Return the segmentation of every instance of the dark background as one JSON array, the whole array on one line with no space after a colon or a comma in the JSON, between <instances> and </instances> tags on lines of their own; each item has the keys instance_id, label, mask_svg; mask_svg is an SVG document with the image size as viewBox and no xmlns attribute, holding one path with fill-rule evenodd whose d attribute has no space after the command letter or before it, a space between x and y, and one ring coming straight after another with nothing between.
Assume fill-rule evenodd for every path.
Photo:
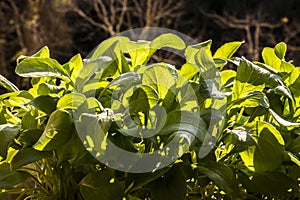
<instances>
[{"instance_id":1,"label":"dark background","mask_svg":"<svg viewBox=\"0 0 300 200\"><path fill-rule=\"evenodd\" d=\"M127 30L146 26L157 27L163 27L175 30L188 35L199 42L211 39L213 40L213 51L225 42L234 41L246 41L237 53L251 60L261 60L260 53L263 47L268 46L272 47L282 41L288 44L287 60L292 59L296 66L300 66L300 10L299 1L294 0L187 0L0 0L0 73L13 82L22 89L28 88L28 81L15 75L14 70L16 65L15 60L20 55L30 55L46 45L50 48L51 56L62 63L66 62L74 55L79 53L84 57L98 44L105 39Z\"/></svg>"}]
</instances>

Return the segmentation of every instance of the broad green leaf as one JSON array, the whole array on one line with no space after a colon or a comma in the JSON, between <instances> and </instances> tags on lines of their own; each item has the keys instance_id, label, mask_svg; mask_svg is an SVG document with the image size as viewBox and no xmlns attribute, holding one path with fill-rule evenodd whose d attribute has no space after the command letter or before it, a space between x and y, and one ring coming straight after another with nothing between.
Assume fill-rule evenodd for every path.
<instances>
[{"instance_id":1,"label":"broad green leaf","mask_svg":"<svg viewBox=\"0 0 300 200\"><path fill-rule=\"evenodd\" d=\"M181 75L179 76L184 78L183 82L186 83L186 81L188 81L194 77L199 71L200 73L200 69L196 66L192 64L188 63L185 63L181 68L179 74Z\"/></svg>"},{"instance_id":2,"label":"broad green leaf","mask_svg":"<svg viewBox=\"0 0 300 200\"><path fill-rule=\"evenodd\" d=\"M195 64L195 56L198 52L201 48L205 49L206 53L210 56L212 55L211 52L210 48L212 43L212 41L210 40L197 44L188 46L185 50L185 53L184 53L187 63Z\"/></svg>"},{"instance_id":3,"label":"broad green leaf","mask_svg":"<svg viewBox=\"0 0 300 200\"><path fill-rule=\"evenodd\" d=\"M62 145L66 143L71 137L73 129L73 122L72 118L68 112L63 110L55 110L50 116L44 131L42 135L38 141L34 146L35 149L41 151L45 151L54 150L58 148Z\"/></svg>"},{"instance_id":4,"label":"broad green leaf","mask_svg":"<svg viewBox=\"0 0 300 200\"><path fill-rule=\"evenodd\" d=\"M69 76L67 71L55 60L50 58L32 57L30 57L25 59L17 65L16 69L16 73L20 76L33 78L34 77L56 77L61 78L67 80L69 80Z\"/></svg>"},{"instance_id":5,"label":"broad green leaf","mask_svg":"<svg viewBox=\"0 0 300 200\"><path fill-rule=\"evenodd\" d=\"M41 136L43 132L43 130L41 129L28 129L30 130L25 130L21 132L17 140L23 145L26 146L32 146L38 141Z\"/></svg>"},{"instance_id":6,"label":"broad green leaf","mask_svg":"<svg viewBox=\"0 0 300 200\"><path fill-rule=\"evenodd\" d=\"M105 56L97 58L97 59L87 63L85 63L83 68L81 69L79 74L76 80L74 88L75 88L75 91L80 92L84 92L83 90L86 85L91 81L95 81L98 82L103 79L102 78L104 73L108 73L108 75L113 76L115 73L116 68L109 68L110 64L113 62L112 58ZM98 88L93 88L93 92L94 91Z\"/></svg>"},{"instance_id":7,"label":"broad green leaf","mask_svg":"<svg viewBox=\"0 0 300 200\"><path fill-rule=\"evenodd\" d=\"M105 171L101 171L97 172L93 172L89 173L86 177L83 178L79 184L79 190L82 197L86 200L92 200L99 199L99 197L103 200L122 199L122 189L120 184L117 179Z\"/></svg>"},{"instance_id":8,"label":"broad green leaf","mask_svg":"<svg viewBox=\"0 0 300 200\"><path fill-rule=\"evenodd\" d=\"M269 47L265 47L262 52L262 57L264 61L264 63L272 67L276 70L280 72L281 59L276 56L274 49Z\"/></svg>"},{"instance_id":9,"label":"broad green leaf","mask_svg":"<svg viewBox=\"0 0 300 200\"><path fill-rule=\"evenodd\" d=\"M250 92L246 95L241 98L230 102L228 107L232 109L232 108L241 107L256 107L261 106L265 108L269 108L270 106L269 101L267 97L263 92L259 91L252 91L254 92Z\"/></svg>"},{"instance_id":10,"label":"broad green leaf","mask_svg":"<svg viewBox=\"0 0 300 200\"><path fill-rule=\"evenodd\" d=\"M20 125L8 124L4 124L0 125L0 157L2 157L2 159L6 159L9 143L13 141L18 134L20 130L21 126Z\"/></svg>"},{"instance_id":11,"label":"broad green leaf","mask_svg":"<svg viewBox=\"0 0 300 200\"><path fill-rule=\"evenodd\" d=\"M232 90L233 90L232 97L232 102L239 101L241 98L241 100L245 100L245 99L249 98L249 93L252 94L256 94L252 92L262 92L265 87L265 85L258 85L256 86L250 83L244 82L246 83L241 82L237 80L235 80ZM251 94L250 97L252 96Z\"/></svg>"},{"instance_id":12,"label":"broad green leaf","mask_svg":"<svg viewBox=\"0 0 300 200\"><path fill-rule=\"evenodd\" d=\"M279 199L285 199L289 196L293 194L298 192L299 188L297 181L296 181L285 174L281 172L275 171L268 171L270 172L262 173L254 173L251 177L251 179L247 176L244 174L239 174L240 179L243 185L247 190L248 192L253 193L258 193L263 194L268 196L271 195Z\"/></svg>"},{"instance_id":13,"label":"broad green leaf","mask_svg":"<svg viewBox=\"0 0 300 200\"><path fill-rule=\"evenodd\" d=\"M129 110L130 114L136 114L139 112L147 112L151 108L158 103L159 99L157 92L151 87L150 87L146 85L142 85L135 89L132 95L129 100Z\"/></svg>"},{"instance_id":14,"label":"broad green leaf","mask_svg":"<svg viewBox=\"0 0 300 200\"><path fill-rule=\"evenodd\" d=\"M77 108L84 103L86 99L85 96L79 93L68 93L58 100L57 105L57 109L75 109Z\"/></svg>"},{"instance_id":15,"label":"broad green leaf","mask_svg":"<svg viewBox=\"0 0 300 200\"><path fill-rule=\"evenodd\" d=\"M158 93L159 99L164 99L168 92L170 88L174 85L175 85L175 79L171 73L170 69L167 68L167 67L157 64L155 65L150 66L152 67L147 68L143 74L142 79L142 84L144 84L150 86L155 89Z\"/></svg>"},{"instance_id":16,"label":"broad green leaf","mask_svg":"<svg viewBox=\"0 0 300 200\"><path fill-rule=\"evenodd\" d=\"M135 72L129 72L122 74L111 81L109 85L107 86L109 87L118 85L122 84L126 85L130 82L136 82L140 80L141 79L141 75L140 75Z\"/></svg>"},{"instance_id":17,"label":"broad green leaf","mask_svg":"<svg viewBox=\"0 0 300 200\"><path fill-rule=\"evenodd\" d=\"M37 89L38 95L45 95L54 94L58 94L62 91L66 90L65 86L57 86L52 84L46 83L42 83L40 84L39 84Z\"/></svg>"},{"instance_id":18,"label":"broad green leaf","mask_svg":"<svg viewBox=\"0 0 300 200\"><path fill-rule=\"evenodd\" d=\"M287 46L284 42L281 42L279 43L275 46L274 51L276 55L279 59L284 60L286 54Z\"/></svg>"},{"instance_id":19,"label":"broad green leaf","mask_svg":"<svg viewBox=\"0 0 300 200\"><path fill-rule=\"evenodd\" d=\"M45 46L37 52L31 56L30 57L34 57L49 58L50 56L50 51L48 47L46 46ZM26 58L27 58L30 56L24 56L22 55L18 57L17 60L17 64L18 64Z\"/></svg>"},{"instance_id":20,"label":"broad green leaf","mask_svg":"<svg viewBox=\"0 0 300 200\"><path fill-rule=\"evenodd\" d=\"M197 168L199 169L201 173L205 174L208 177L219 187L227 194L231 196L238 195L238 183L236 179L235 175L231 169L231 168L222 163L218 162L207 161L209 162L204 162L200 164Z\"/></svg>"},{"instance_id":21,"label":"broad green leaf","mask_svg":"<svg viewBox=\"0 0 300 200\"><path fill-rule=\"evenodd\" d=\"M19 89L11 82L4 77L5 76L0 75L0 86L1 86L10 91L15 92L19 91Z\"/></svg>"},{"instance_id":22,"label":"broad green leaf","mask_svg":"<svg viewBox=\"0 0 300 200\"><path fill-rule=\"evenodd\" d=\"M30 147L29 148L25 148L20 150L14 157L11 162L11 168L13 169L17 169L21 167L31 163L42 159L46 154L45 152L41 152L34 149Z\"/></svg>"},{"instance_id":23,"label":"broad green leaf","mask_svg":"<svg viewBox=\"0 0 300 200\"><path fill-rule=\"evenodd\" d=\"M7 163L2 163L0 166L0 188L4 188L6 187L13 186L26 180L30 175L29 173L24 171L10 170L10 165Z\"/></svg>"},{"instance_id":24,"label":"broad green leaf","mask_svg":"<svg viewBox=\"0 0 300 200\"><path fill-rule=\"evenodd\" d=\"M236 77L236 71L232 70L223 70L222 72L221 70L222 84L225 85L229 84L228 82L232 79Z\"/></svg>"},{"instance_id":25,"label":"broad green leaf","mask_svg":"<svg viewBox=\"0 0 300 200\"><path fill-rule=\"evenodd\" d=\"M66 69L69 73L70 75L71 73L71 81L72 79L73 83L75 83L78 76L82 67L83 67L83 62L81 57L79 53L70 59L70 61L64 65L63 64L64 69Z\"/></svg>"},{"instance_id":26,"label":"broad green leaf","mask_svg":"<svg viewBox=\"0 0 300 200\"><path fill-rule=\"evenodd\" d=\"M211 55L206 52L208 51L204 48L200 48L196 54L194 58L195 58L195 63L198 68L199 66L200 72L200 74L201 78L205 79L209 79L214 78L217 76L217 71L215 63Z\"/></svg>"},{"instance_id":27,"label":"broad green leaf","mask_svg":"<svg viewBox=\"0 0 300 200\"><path fill-rule=\"evenodd\" d=\"M216 58L221 58L230 59L233 55L244 42L240 42L234 41L236 42L230 42L226 43L219 48L218 48L213 57Z\"/></svg>"},{"instance_id":28,"label":"broad green leaf","mask_svg":"<svg viewBox=\"0 0 300 200\"><path fill-rule=\"evenodd\" d=\"M293 94L292 96L291 92L288 87L281 85L279 86L278 86L275 88L273 90L275 94L281 95L286 97L293 101L294 101Z\"/></svg>"},{"instance_id":29,"label":"broad green leaf","mask_svg":"<svg viewBox=\"0 0 300 200\"><path fill-rule=\"evenodd\" d=\"M257 121L252 128L254 132L252 136L256 142L256 145L249 147L246 151L240 152L241 157L247 167L251 170L257 172L261 172L272 171L278 169L281 165L283 160L284 152L284 141L279 131L269 123L261 121Z\"/></svg>"},{"instance_id":30,"label":"broad green leaf","mask_svg":"<svg viewBox=\"0 0 300 200\"><path fill-rule=\"evenodd\" d=\"M295 69L295 67L292 63L284 61L281 61L281 63L280 68L281 72L290 73Z\"/></svg>"},{"instance_id":31,"label":"broad green leaf","mask_svg":"<svg viewBox=\"0 0 300 200\"><path fill-rule=\"evenodd\" d=\"M37 120L38 116L39 118L38 111L34 109L30 111L25 114L22 118L21 124L22 126L22 130L35 129L37 129L39 125L39 121Z\"/></svg>"},{"instance_id":32,"label":"broad green leaf","mask_svg":"<svg viewBox=\"0 0 300 200\"><path fill-rule=\"evenodd\" d=\"M132 173L128 174L128 178L126 180L126 186L125 193L128 194L133 191L137 189L141 188L145 186L151 182L154 181L165 174L170 170L170 167L165 167L165 168L155 171L155 173L151 172L141 173Z\"/></svg>"},{"instance_id":33,"label":"broad green leaf","mask_svg":"<svg viewBox=\"0 0 300 200\"><path fill-rule=\"evenodd\" d=\"M151 42L150 47L150 52L148 58L149 59L155 52L155 51L164 47L169 47L175 49L181 50L185 48L186 46L184 42L181 38L174 34L169 33L167 34L163 34L157 37Z\"/></svg>"},{"instance_id":34,"label":"broad green leaf","mask_svg":"<svg viewBox=\"0 0 300 200\"><path fill-rule=\"evenodd\" d=\"M179 166L175 165L165 174L165 175L155 180L149 184L151 194L154 200L160 200L173 199L180 200L184 200L186 197L187 190L186 179L182 171Z\"/></svg>"},{"instance_id":35,"label":"broad green leaf","mask_svg":"<svg viewBox=\"0 0 300 200\"><path fill-rule=\"evenodd\" d=\"M258 91L262 91L266 85L267 87L273 88L283 83L282 78L277 75L273 74L266 70L252 63L244 58L243 57L240 61L237 71L236 81L235 82L233 86L233 96L232 100L238 99L241 98L246 95L250 92L255 90Z\"/></svg>"},{"instance_id":36,"label":"broad green leaf","mask_svg":"<svg viewBox=\"0 0 300 200\"><path fill-rule=\"evenodd\" d=\"M132 67L135 68L136 66L145 64L148 60L151 50L150 47L150 42L146 41L135 42L133 41L129 41L121 44L121 49L124 53L128 53L130 55Z\"/></svg>"},{"instance_id":37,"label":"broad green leaf","mask_svg":"<svg viewBox=\"0 0 300 200\"><path fill-rule=\"evenodd\" d=\"M300 68L294 68L289 75L289 76L285 81L286 85L289 86L295 83L295 82L299 77L300 79Z\"/></svg>"},{"instance_id":38,"label":"broad green leaf","mask_svg":"<svg viewBox=\"0 0 300 200\"><path fill-rule=\"evenodd\" d=\"M151 49L155 49L155 50L159 49L163 47L170 47L172 48L181 50L185 48L185 44L183 40L181 38L174 34L169 33L167 34L163 34L155 38L151 43Z\"/></svg>"},{"instance_id":39,"label":"broad green leaf","mask_svg":"<svg viewBox=\"0 0 300 200\"><path fill-rule=\"evenodd\" d=\"M99 44L93 52L91 56L90 55L90 60L94 60L100 57L100 56L104 56L107 55L107 51L114 51L115 47L116 44L120 42L126 42L130 40L126 37L122 36L117 36L115 37L110 38L106 40L105 40Z\"/></svg>"},{"instance_id":40,"label":"broad green leaf","mask_svg":"<svg viewBox=\"0 0 300 200\"><path fill-rule=\"evenodd\" d=\"M162 135L170 134L175 132L177 131L181 131L194 136L201 141L204 141L204 139L207 133L207 126L205 122L200 116L199 114L194 113L190 111L178 110L176 110L169 113L168 112L167 120L164 127L160 133Z\"/></svg>"},{"instance_id":41,"label":"broad green leaf","mask_svg":"<svg viewBox=\"0 0 300 200\"><path fill-rule=\"evenodd\" d=\"M279 71L275 69L264 63L258 62L259 61L254 61L253 63L258 66L268 71L272 74L277 74L278 72Z\"/></svg>"},{"instance_id":42,"label":"broad green leaf","mask_svg":"<svg viewBox=\"0 0 300 200\"><path fill-rule=\"evenodd\" d=\"M46 46L45 46L42 48L37 52L30 57L34 57L49 58L50 56L50 51L48 47Z\"/></svg>"},{"instance_id":43,"label":"broad green leaf","mask_svg":"<svg viewBox=\"0 0 300 200\"><path fill-rule=\"evenodd\" d=\"M49 115L56 109L56 105L57 105L58 98L53 97L49 96L39 96L28 103L33 106L37 109Z\"/></svg>"},{"instance_id":44,"label":"broad green leaf","mask_svg":"<svg viewBox=\"0 0 300 200\"><path fill-rule=\"evenodd\" d=\"M284 119L279 115L271 109L269 109L270 113L278 123L282 125L287 127L296 126L300 126L300 123L295 122L291 122Z\"/></svg>"}]
</instances>

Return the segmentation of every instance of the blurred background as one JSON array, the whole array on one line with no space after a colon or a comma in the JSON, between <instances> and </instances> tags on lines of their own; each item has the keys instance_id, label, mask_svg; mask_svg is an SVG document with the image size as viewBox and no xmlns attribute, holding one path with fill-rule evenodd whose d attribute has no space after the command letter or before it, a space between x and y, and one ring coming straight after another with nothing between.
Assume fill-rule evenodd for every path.
<instances>
[{"instance_id":1,"label":"blurred background","mask_svg":"<svg viewBox=\"0 0 300 200\"><path fill-rule=\"evenodd\" d=\"M292 59L296 66L300 66L300 8L298 0L191 0L0 0L0 73L13 82L22 89L28 88L28 80L17 77L14 72L16 64L15 60L20 55L30 55L46 45L50 48L52 58L56 59L61 63L67 62L73 55L80 53L83 58L98 44L105 39L127 30L142 27L162 27L172 29L188 35L198 42L213 39L213 51L224 43L231 41L246 41L237 54L252 60L261 60L260 53L263 47L272 46L282 41L288 44L288 51L287 56L288 60Z\"/></svg>"}]
</instances>

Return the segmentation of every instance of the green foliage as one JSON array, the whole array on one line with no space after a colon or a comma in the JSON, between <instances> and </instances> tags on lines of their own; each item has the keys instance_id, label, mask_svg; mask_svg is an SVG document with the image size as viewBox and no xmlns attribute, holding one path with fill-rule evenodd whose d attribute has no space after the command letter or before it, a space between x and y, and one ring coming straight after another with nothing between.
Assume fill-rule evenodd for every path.
<instances>
[{"instance_id":1,"label":"green foliage","mask_svg":"<svg viewBox=\"0 0 300 200\"><path fill-rule=\"evenodd\" d=\"M89 59L82 60L80 55L76 55L63 65L49 57L49 50L45 47L33 56L19 58L16 73L21 76L31 78L32 87L27 91L21 91L6 79L0 75L0 85L9 91L0 96L0 179L0 193L17 192L21 198L44 199L123 199L218 199L300 199L299 183L300 173L300 137L299 132L300 118L300 77L299 69L294 67L292 62L285 61L286 44L280 43L273 48L265 48L262 53L264 63L252 62L244 58L236 58L232 57L243 42L233 42L225 44L212 55L210 48L212 40L187 47L181 39L171 34L164 34L151 41L132 41L124 37L117 37L106 40L98 46ZM184 147L176 152L179 157L166 167L143 173L132 173L119 171L101 163L97 159L109 153L107 145L110 140L117 146L130 152L142 154L152 154L167 146L170 141L179 136L178 145ZM167 63L149 63L151 56L161 47L168 47L184 51L186 63L181 66L173 66ZM10 189L29 178L35 182L34 188ZM237 66L237 71L225 69L228 64ZM92 130L102 129L103 135L95 134ZM159 155L169 159L168 151ZM110 159L128 159L119 157ZM82 130L87 132L83 137Z\"/></svg>"}]
</instances>

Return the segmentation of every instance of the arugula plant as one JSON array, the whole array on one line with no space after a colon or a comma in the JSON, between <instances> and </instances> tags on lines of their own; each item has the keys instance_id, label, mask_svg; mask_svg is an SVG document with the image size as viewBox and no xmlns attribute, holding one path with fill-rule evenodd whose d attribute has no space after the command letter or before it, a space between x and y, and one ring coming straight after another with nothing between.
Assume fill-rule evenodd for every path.
<instances>
[{"instance_id":1,"label":"arugula plant","mask_svg":"<svg viewBox=\"0 0 300 200\"><path fill-rule=\"evenodd\" d=\"M0 85L9 91L0 96L0 197L10 194L17 194L19 199L133 199L206 199L211 198L222 199L267 199L271 198L290 199L300 198L299 184L300 172L300 138L299 134L300 72L292 63L285 60L286 46L283 42L272 48L265 48L262 52L263 63L250 61L245 58L232 57L243 42L232 42L224 44L213 54L210 49L212 40L187 47L180 38L172 34L163 34L151 41L131 41L125 37L116 37L103 41L87 59L82 59L80 55L73 56L68 63L62 65L50 57L49 49L45 47L30 57L23 56L17 59L16 73L20 76L31 78L31 88L27 91L21 91L4 77L0 75ZM110 157L109 142L133 154L153 154L158 151L158 159L172 160L163 167L137 173L131 171L140 162L136 159L125 166L110 164L117 159L118 164L129 158ZM167 63L153 63L150 58L157 50L166 47L183 51L186 63L181 66L173 66ZM180 148L162 152L173 140ZM20 183L29 179L35 183L32 188ZM236 70L225 69L227 65L237 66ZM102 130L100 134L92 130ZM102 159L110 163L104 165Z\"/></svg>"}]
</instances>

